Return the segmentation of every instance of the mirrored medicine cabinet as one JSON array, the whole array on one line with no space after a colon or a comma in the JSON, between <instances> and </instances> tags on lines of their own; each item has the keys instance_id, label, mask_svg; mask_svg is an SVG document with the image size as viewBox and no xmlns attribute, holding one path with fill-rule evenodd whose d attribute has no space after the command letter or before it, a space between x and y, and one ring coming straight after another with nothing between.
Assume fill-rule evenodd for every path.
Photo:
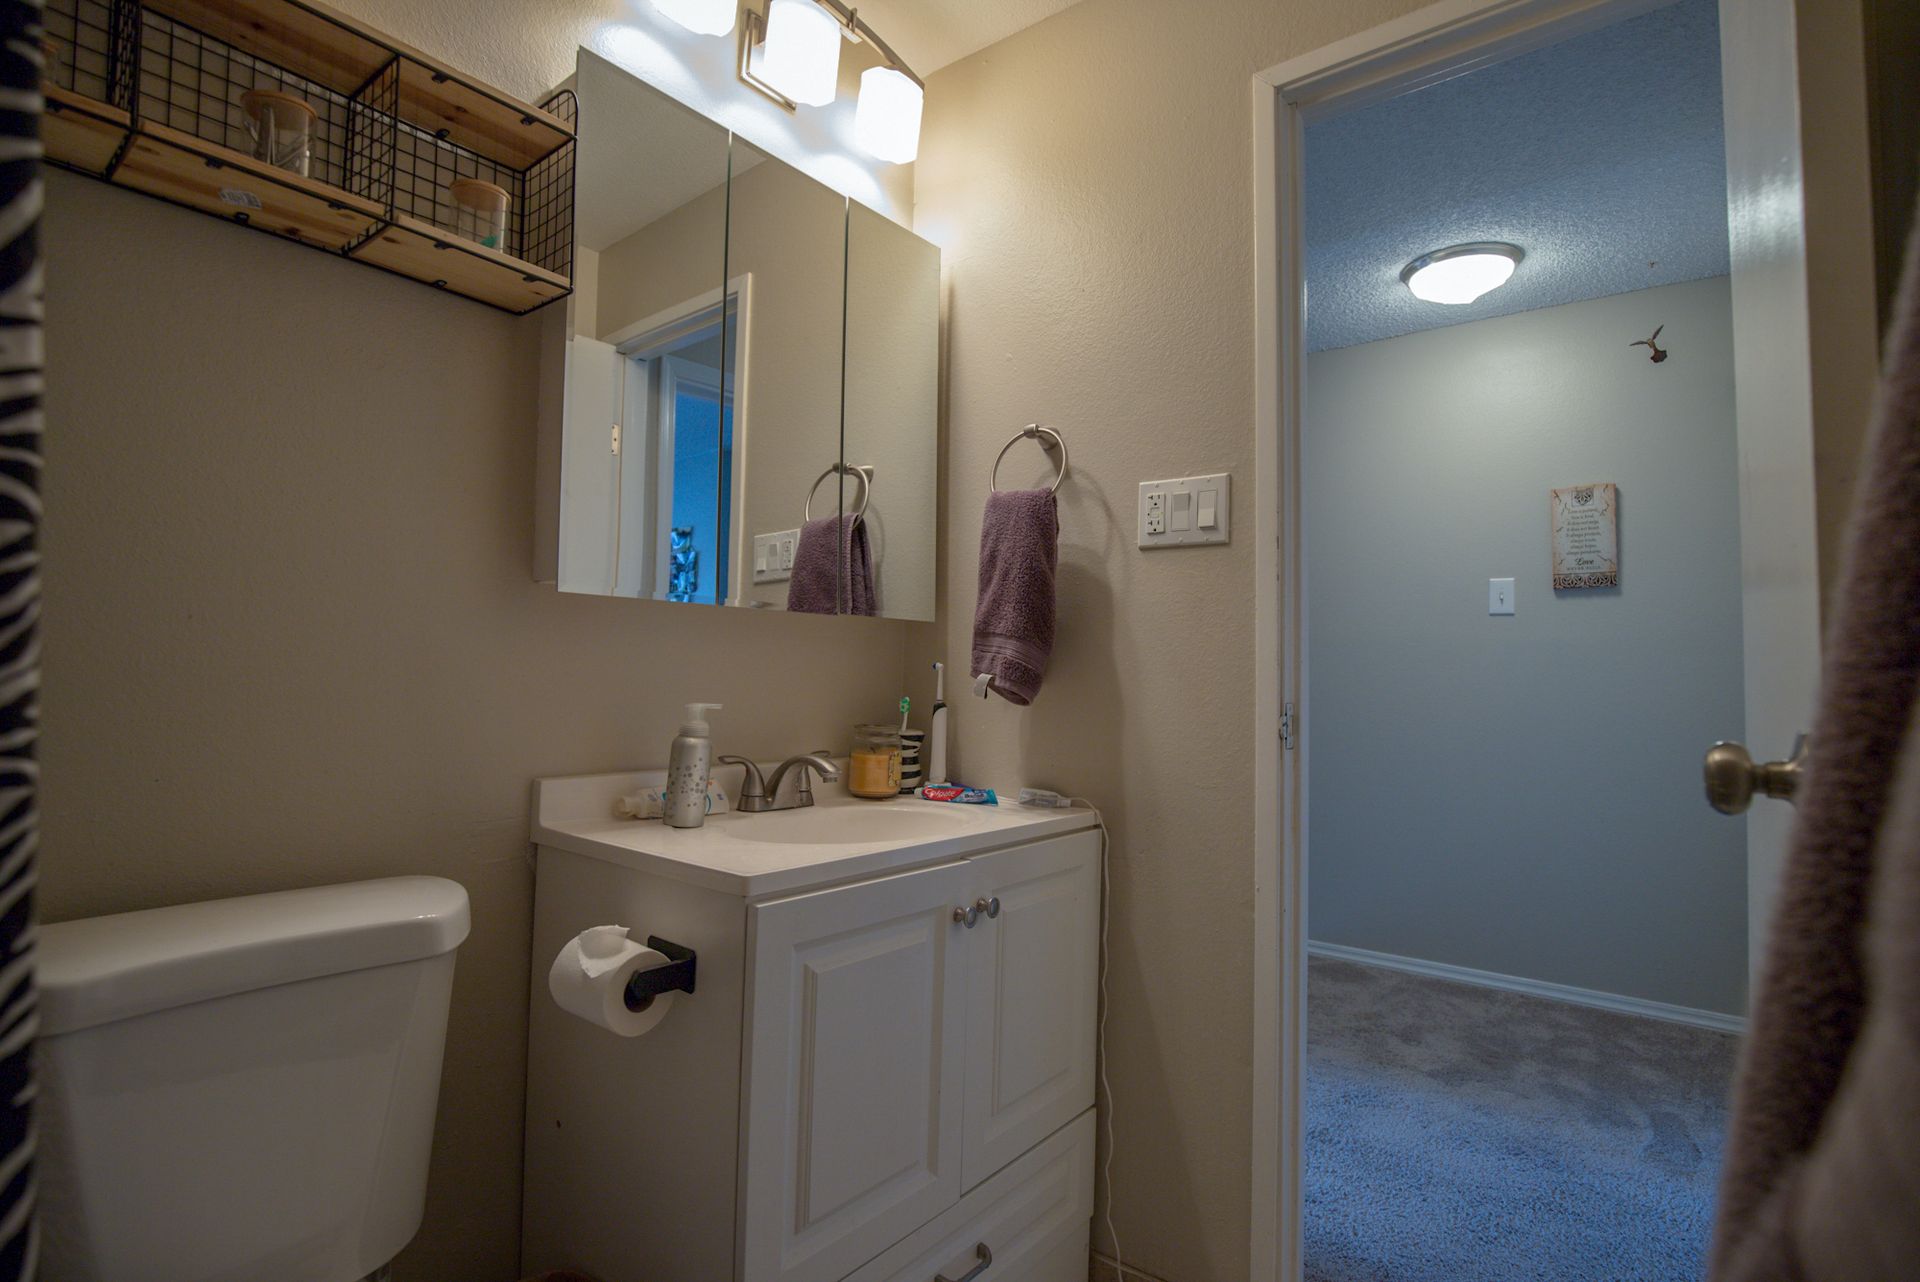
<instances>
[{"instance_id":1,"label":"mirrored medicine cabinet","mask_svg":"<svg viewBox=\"0 0 1920 1282\"><path fill-rule=\"evenodd\" d=\"M564 591L702 604L927 620L934 616L939 256L937 247L744 140L586 49L580 50L575 87L579 102L574 293L566 328L559 474L557 584Z\"/></svg>"}]
</instances>

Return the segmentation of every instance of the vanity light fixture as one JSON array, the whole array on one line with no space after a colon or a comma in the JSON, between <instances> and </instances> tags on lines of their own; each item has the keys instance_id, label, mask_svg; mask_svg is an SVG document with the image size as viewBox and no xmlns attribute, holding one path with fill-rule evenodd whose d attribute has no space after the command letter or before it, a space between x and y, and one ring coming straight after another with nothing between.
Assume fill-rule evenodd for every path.
<instances>
[{"instance_id":1,"label":"vanity light fixture","mask_svg":"<svg viewBox=\"0 0 1920 1282\"><path fill-rule=\"evenodd\" d=\"M770 0L765 21L765 37L759 51L758 78L794 104L820 106L833 102L837 92L841 28L835 17L812 0Z\"/></svg>"},{"instance_id":2,"label":"vanity light fixture","mask_svg":"<svg viewBox=\"0 0 1920 1282\"><path fill-rule=\"evenodd\" d=\"M909 163L916 158L924 97L924 83L856 11L837 0L767 0L764 13L749 0L742 12L738 78L790 112L802 105L824 106L836 98L840 39L873 45L885 64L863 71L855 116L855 138L862 150L890 163Z\"/></svg>"},{"instance_id":3,"label":"vanity light fixture","mask_svg":"<svg viewBox=\"0 0 1920 1282\"><path fill-rule=\"evenodd\" d=\"M1468 304L1507 282L1524 256L1520 247L1500 242L1478 242L1457 245L1433 251L1416 258L1402 270L1401 279L1415 297L1428 302L1452 305Z\"/></svg>"},{"instance_id":4,"label":"vanity light fixture","mask_svg":"<svg viewBox=\"0 0 1920 1282\"><path fill-rule=\"evenodd\" d=\"M855 139L862 149L882 160L898 164L910 163L916 159L925 92L919 83L898 69L888 66L876 66L862 73L855 122Z\"/></svg>"},{"instance_id":5,"label":"vanity light fixture","mask_svg":"<svg viewBox=\"0 0 1920 1282\"><path fill-rule=\"evenodd\" d=\"M735 22L739 0L652 0L654 7L677 24L697 34L723 36L731 32Z\"/></svg>"}]
</instances>

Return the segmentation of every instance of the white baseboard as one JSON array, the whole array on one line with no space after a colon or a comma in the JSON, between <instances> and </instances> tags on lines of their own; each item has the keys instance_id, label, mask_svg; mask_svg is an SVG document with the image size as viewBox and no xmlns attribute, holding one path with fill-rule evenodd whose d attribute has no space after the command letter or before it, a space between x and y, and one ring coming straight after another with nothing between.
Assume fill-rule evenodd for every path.
<instances>
[{"instance_id":1,"label":"white baseboard","mask_svg":"<svg viewBox=\"0 0 1920 1282\"><path fill-rule=\"evenodd\" d=\"M1743 1034L1747 1025L1744 1017L1569 986L1336 944L1308 941L1309 954L1530 995L1626 1014L1692 1025L1728 1033Z\"/></svg>"}]
</instances>

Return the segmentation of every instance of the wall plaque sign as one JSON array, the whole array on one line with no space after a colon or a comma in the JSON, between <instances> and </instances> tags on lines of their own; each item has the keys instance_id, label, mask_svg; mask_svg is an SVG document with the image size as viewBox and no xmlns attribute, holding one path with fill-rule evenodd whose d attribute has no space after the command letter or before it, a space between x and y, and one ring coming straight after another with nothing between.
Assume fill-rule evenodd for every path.
<instances>
[{"instance_id":1,"label":"wall plaque sign","mask_svg":"<svg viewBox=\"0 0 1920 1282\"><path fill-rule=\"evenodd\" d=\"M1553 586L1556 590L1610 587L1618 587L1617 488L1611 483L1551 489L1552 568Z\"/></svg>"}]
</instances>

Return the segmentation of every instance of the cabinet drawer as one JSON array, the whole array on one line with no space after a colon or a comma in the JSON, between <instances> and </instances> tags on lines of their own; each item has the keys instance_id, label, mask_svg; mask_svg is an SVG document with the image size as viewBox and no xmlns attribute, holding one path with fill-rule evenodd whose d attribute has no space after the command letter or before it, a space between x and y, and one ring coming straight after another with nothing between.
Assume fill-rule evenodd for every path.
<instances>
[{"instance_id":1,"label":"cabinet drawer","mask_svg":"<svg viewBox=\"0 0 1920 1282\"><path fill-rule=\"evenodd\" d=\"M850 1276L844 1282L933 1282L938 1276L957 1280L979 1265L978 1246L986 1245L993 1263L978 1274L976 1282L1083 1282L1087 1273L1087 1244L1092 1212L1095 1151L1095 1112L1089 1108L1071 1123L974 1189L952 1208Z\"/></svg>"}]
</instances>

